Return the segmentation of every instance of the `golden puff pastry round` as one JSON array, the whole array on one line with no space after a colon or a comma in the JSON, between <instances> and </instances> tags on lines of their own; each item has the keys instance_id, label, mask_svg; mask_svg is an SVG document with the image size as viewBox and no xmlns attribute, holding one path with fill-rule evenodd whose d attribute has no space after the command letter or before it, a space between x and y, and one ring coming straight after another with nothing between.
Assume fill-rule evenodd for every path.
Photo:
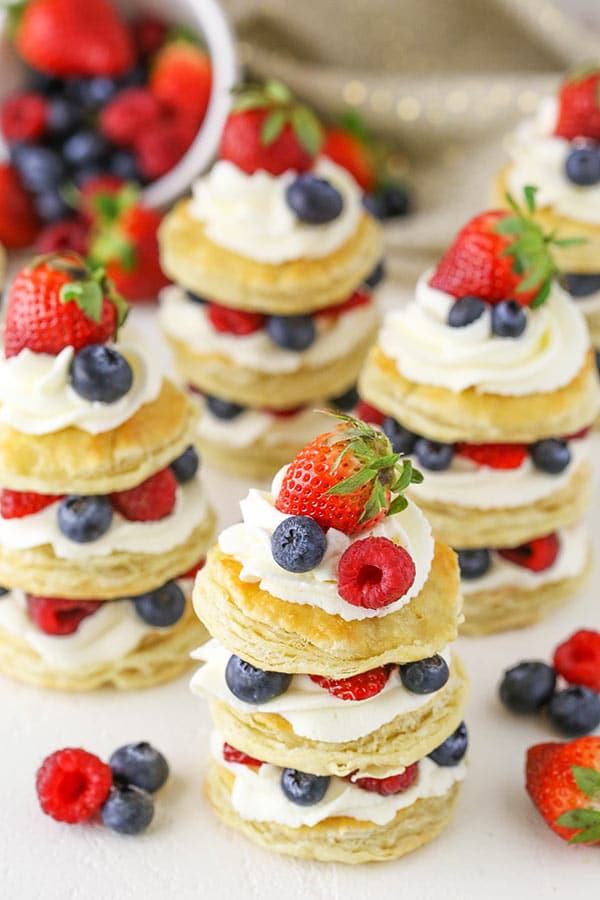
<instances>
[{"instance_id":1,"label":"golden puff pastry round","mask_svg":"<svg viewBox=\"0 0 600 900\"><path fill-rule=\"evenodd\" d=\"M290 673L315 673L334 678L348 677L387 663L402 663L425 658L435 654L456 638L461 606L457 555L448 547L438 542L427 581L418 596L399 610L384 616L348 621L315 607L284 601L262 590L257 583L240 581L241 564L215 546L209 552L205 566L196 579L193 598L196 611L210 633L232 652L259 668Z\"/></svg>"},{"instance_id":2,"label":"golden puff pastry round","mask_svg":"<svg viewBox=\"0 0 600 900\"><path fill-rule=\"evenodd\" d=\"M329 818L312 827L304 826L293 828L276 823L242 819L232 806L231 795L234 777L224 766L212 761L209 767L206 784L206 791L209 801L219 816L225 823L265 849L307 859L350 864L385 861L399 858L437 837L450 820L459 794L459 784L455 784L444 796L416 800L410 807L399 810L394 819L385 826L346 817Z\"/></svg>"},{"instance_id":3,"label":"golden puff pastry round","mask_svg":"<svg viewBox=\"0 0 600 900\"><path fill-rule=\"evenodd\" d=\"M217 245L207 238L203 224L190 215L190 200L183 200L164 218L159 233L162 266L167 275L185 288L227 306L267 314L305 314L346 300L373 270L383 253L381 228L369 214L363 213L355 234L333 253L321 258L304 258L277 264L258 262Z\"/></svg>"},{"instance_id":4,"label":"golden puff pastry round","mask_svg":"<svg viewBox=\"0 0 600 900\"><path fill-rule=\"evenodd\" d=\"M456 393L446 388L414 383L399 372L394 361L383 354L379 347L374 347L370 353L359 381L359 390L364 400L386 414L394 417L405 427L432 440L446 442L466 441L471 443L508 442L532 443L543 438L572 434L593 423L600 408L600 391L594 353L590 350L580 371L568 385L552 392L517 396L504 396L480 392L473 388Z\"/></svg>"},{"instance_id":5,"label":"golden puff pastry round","mask_svg":"<svg viewBox=\"0 0 600 900\"><path fill-rule=\"evenodd\" d=\"M52 494L78 493L83 494L105 494L134 487L175 459L194 441L198 415L197 404L170 381L164 380L160 395L152 402L144 405L127 421L112 431L94 434L72 427L44 435L33 435L22 433L7 425L0 424L0 470L1 486L15 490Z\"/></svg>"}]
</instances>

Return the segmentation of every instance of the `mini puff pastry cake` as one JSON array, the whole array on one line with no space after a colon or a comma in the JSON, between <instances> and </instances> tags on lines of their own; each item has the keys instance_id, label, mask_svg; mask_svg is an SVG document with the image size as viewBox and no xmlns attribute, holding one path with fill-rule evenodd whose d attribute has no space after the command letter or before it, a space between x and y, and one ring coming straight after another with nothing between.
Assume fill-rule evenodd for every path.
<instances>
[{"instance_id":1,"label":"mini puff pastry cake","mask_svg":"<svg viewBox=\"0 0 600 900\"><path fill-rule=\"evenodd\" d=\"M215 727L206 787L210 803L225 822L268 849L311 859L356 863L397 858L435 837L449 821L465 771L467 732L463 720L467 691L466 675L452 647L461 613L458 570L455 553L435 541L423 513L402 495L407 486L422 479L409 460L402 461L383 433L358 420L340 415L337 428L314 439L276 476L270 491L251 490L241 505L243 521L223 531L196 580L193 606L213 638L194 654L203 664L192 679L192 692L208 698Z\"/></svg>"},{"instance_id":2,"label":"mini puff pastry cake","mask_svg":"<svg viewBox=\"0 0 600 900\"><path fill-rule=\"evenodd\" d=\"M171 679L187 668L189 653L203 637L190 603L192 581L214 533L214 515L206 500L198 472L199 458L194 446L197 413L192 400L162 377L149 353L124 330L116 336L127 310L109 281L72 253L36 258L16 276L8 297L0 376L0 671L18 680L50 689L87 690L108 685L124 688L144 687Z\"/></svg>"},{"instance_id":3,"label":"mini puff pastry cake","mask_svg":"<svg viewBox=\"0 0 600 900\"><path fill-rule=\"evenodd\" d=\"M319 154L323 130L311 110L297 103L282 83L269 81L264 87L251 86L238 93L225 127L218 159L210 172L196 181L191 198L183 201L163 220L160 236L162 264L175 283L161 293L160 322L185 382L206 398L199 434L200 445L208 459L234 473L255 477L270 477L324 426L310 414L321 399L343 397L354 387L361 364L376 335L377 319L372 293L383 276L381 235L377 223L362 205L361 189L347 171Z\"/></svg>"},{"instance_id":4,"label":"mini puff pastry cake","mask_svg":"<svg viewBox=\"0 0 600 900\"><path fill-rule=\"evenodd\" d=\"M408 491L431 522L435 535L458 550L465 607L465 633L482 633L531 624L574 593L589 571L589 541L581 520L590 500L589 428L598 413L600 394L593 352L582 312L552 277L555 270L548 243L534 218L533 191L527 190L528 210L494 211L477 216L463 228L435 270L425 273L417 284L414 301L388 315L361 377L360 390L397 452L408 454L429 476Z\"/></svg>"}]
</instances>

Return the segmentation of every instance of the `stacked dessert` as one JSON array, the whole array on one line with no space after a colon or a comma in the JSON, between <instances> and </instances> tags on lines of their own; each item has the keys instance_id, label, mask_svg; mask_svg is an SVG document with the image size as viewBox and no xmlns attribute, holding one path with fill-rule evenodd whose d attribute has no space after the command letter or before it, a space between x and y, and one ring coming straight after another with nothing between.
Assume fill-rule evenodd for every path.
<instances>
[{"instance_id":1,"label":"stacked dessert","mask_svg":"<svg viewBox=\"0 0 600 900\"><path fill-rule=\"evenodd\" d=\"M198 477L198 456L192 445L196 427L196 408L187 396L160 375L150 353L122 338L114 344L126 307L100 271L92 272L75 253L36 258L16 276L9 295L4 328L4 349L0 367L0 671L19 680L48 688L87 690L105 685L143 687L170 679L186 668L189 652L202 637L190 606L192 579L212 536L214 519Z\"/></svg>"},{"instance_id":2,"label":"stacked dessert","mask_svg":"<svg viewBox=\"0 0 600 900\"><path fill-rule=\"evenodd\" d=\"M447 546L435 542L425 517L402 493L407 484L420 477L408 461L401 462L384 434L357 420L342 416L336 429L313 440L275 478L271 491L251 490L241 505L244 522L224 530L193 590L195 609L214 639L195 655L206 663L193 678L192 691L208 696L215 727L207 786L209 800L224 821L265 847L296 856L353 863L396 858L435 837L448 822L465 769L467 734L462 718L466 697L466 675L449 646L456 637L461 604L456 556Z\"/></svg>"},{"instance_id":3,"label":"stacked dessert","mask_svg":"<svg viewBox=\"0 0 600 900\"><path fill-rule=\"evenodd\" d=\"M209 174L195 182L192 198L183 201L164 219L160 236L163 268L177 284L162 292L161 323L185 381L205 398L198 439L205 459L232 472L252 477L269 477L324 426L312 410L333 397L349 409L353 402L352 389L376 328L376 315L370 292L382 277L380 231L373 217L362 206L360 188L347 171L319 154L322 130L312 111L296 102L282 83L269 81L264 87L250 87L238 93L222 137L219 158Z\"/></svg>"},{"instance_id":4,"label":"stacked dessert","mask_svg":"<svg viewBox=\"0 0 600 900\"><path fill-rule=\"evenodd\" d=\"M600 67L588 66L568 76L561 86L557 97L547 97L542 100L534 117L523 122L507 140L510 162L499 173L496 180L496 201L505 206L507 190L517 197L526 185L538 186L536 218L548 232L557 231L562 235L585 239L556 249L555 257L561 273L561 282L566 291L574 298L588 319L593 344L600 347Z\"/></svg>"},{"instance_id":5,"label":"stacked dessert","mask_svg":"<svg viewBox=\"0 0 600 900\"><path fill-rule=\"evenodd\" d=\"M392 312L387 318L361 378L361 396L385 416L382 425L395 450L411 454L430 475L410 491L432 523L434 534L458 550L467 633L484 633L533 623L577 590L589 567L588 537L581 520L590 498L590 472L586 431L597 415L600 399L593 353L583 314L552 278L554 267L549 251L550 240L532 218L534 191L527 190L528 210L496 211L478 215L463 228L435 271L426 273L417 284L415 299L402 310Z\"/></svg>"}]
</instances>

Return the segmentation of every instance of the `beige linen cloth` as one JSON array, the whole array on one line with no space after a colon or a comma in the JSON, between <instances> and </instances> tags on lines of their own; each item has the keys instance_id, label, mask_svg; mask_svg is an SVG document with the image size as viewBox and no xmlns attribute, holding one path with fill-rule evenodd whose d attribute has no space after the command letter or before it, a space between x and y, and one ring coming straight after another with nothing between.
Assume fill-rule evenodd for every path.
<instances>
[{"instance_id":1,"label":"beige linen cloth","mask_svg":"<svg viewBox=\"0 0 600 900\"><path fill-rule=\"evenodd\" d=\"M407 172L414 187L417 213L386 228L390 272L404 289L411 287L420 271L435 260L461 223L488 204L491 177L504 158L502 140L519 119L533 111L539 97L554 90L565 70L586 60L599 59L600 0L356 0L221 0L237 30L241 57L255 77L278 76L325 114L334 116L345 106L355 107L372 127L402 148L395 165L399 173Z\"/></svg>"}]
</instances>

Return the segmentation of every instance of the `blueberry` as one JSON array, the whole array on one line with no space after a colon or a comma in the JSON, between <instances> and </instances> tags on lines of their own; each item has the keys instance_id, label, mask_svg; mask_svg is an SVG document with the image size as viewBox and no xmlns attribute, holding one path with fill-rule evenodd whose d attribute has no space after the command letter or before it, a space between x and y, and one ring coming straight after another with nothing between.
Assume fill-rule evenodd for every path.
<instances>
[{"instance_id":1,"label":"blueberry","mask_svg":"<svg viewBox=\"0 0 600 900\"><path fill-rule=\"evenodd\" d=\"M301 222L313 225L325 224L339 217L343 208L343 198L339 191L327 181L310 174L301 174L288 187L286 191L286 201Z\"/></svg>"},{"instance_id":2,"label":"blueberry","mask_svg":"<svg viewBox=\"0 0 600 900\"><path fill-rule=\"evenodd\" d=\"M47 130L51 137L63 137L72 133L79 128L82 122L81 112L79 106L71 102L64 97L58 96L52 98L48 106L47 121Z\"/></svg>"},{"instance_id":3,"label":"blueberry","mask_svg":"<svg viewBox=\"0 0 600 900\"><path fill-rule=\"evenodd\" d=\"M456 328L464 327L479 319L483 314L486 308L486 304L481 300L474 296L467 295L456 300L450 308L447 321L449 326Z\"/></svg>"},{"instance_id":4,"label":"blueberry","mask_svg":"<svg viewBox=\"0 0 600 900\"><path fill-rule=\"evenodd\" d=\"M34 92L42 94L47 97L51 96L59 92L63 89L63 82L55 76L50 76L42 72L33 69L28 71L27 76L27 81L28 89Z\"/></svg>"},{"instance_id":5,"label":"blueberry","mask_svg":"<svg viewBox=\"0 0 600 900\"><path fill-rule=\"evenodd\" d=\"M85 543L95 541L108 531L112 521L113 511L109 498L99 495L93 496L69 495L60 501L58 508L58 526L60 530L67 538L78 543Z\"/></svg>"},{"instance_id":6,"label":"blueberry","mask_svg":"<svg viewBox=\"0 0 600 900\"><path fill-rule=\"evenodd\" d=\"M600 724L600 694L591 688L577 685L573 685L554 694L548 705L548 715L551 722L558 731L570 737L576 737L588 734Z\"/></svg>"},{"instance_id":7,"label":"blueberry","mask_svg":"<svg viewBox=\"0 0 600 900\"><path fill-rule=\"evenodd\" d=\"M316 568L322 560L326 550L327 545L325 533L318 523L309 516L293 515L288 517L275 528L271 538L271 549L274 560L282 568L293 573L304 573Z\"/></svg>"},{"instance_id":8,"label":"blueberry","mask_svg":"<svg viewBox=\"0 0 600 900\"><path fill-rule=\"evenodd\" d=\"M524 661L505 671L499 689L499 695L502 702L511 712L526 714L536 712L549 702L554 692L556 683L556 673L552 667L543 662L537 661Z\"/></svg>"},{"instance_id":9,"label":"blueberry","mask_svg":"<svg viewBox=\"0 0 600 900\"><path fill-rule=\"evenodd\" d=\"M287 799L299 806L311 806L321 801L327 792L330 782L330 776L320 776L302 772L295 769L285 768L281 776L281 788Z\"/></svg>"},{"instance_id":10,"label":"blueberry","mask_svg":"<svg viewBox=\"0 0 600 900\"><path fill-rule=\"evenodd\" d=\"M240 700L246 703L255 705L264 703L286 692L292 682L292 675L259 669L246 662L236 655L232 655L226 665L225 678L228 687L232 694Z\"/></svg>"},{"instance_id":11,"label":"blueberry","mask_svg":"<svg viewBox=\"0 0 600 900\"><path fill-rule=\"evenodd\" d=\"M595 145L584 145L573 148L568 155L565 162L565 171L568 179L575 184L581 186L591 186L597 184L600 180L600 155Z\"/></svg>"},{"instance_id":12,"label":"blueberry","mask_svg":"<svg viewBox=\"0 0 600 900\"><path fill-rule=\"evenodd\" d=\"M168 581L162 587L133 598L137 613L143 621L154 627L163 628L175 625L184 614L186 603L184 593L175 581Z\"/></svg>"},{"instance_id":13,"label":"blueberry","mask_svg":"<svg viewBox=\"0 0 600 900\"><path fill-rule=\"evenodd\" d=\"M100 133L86 128L75 133L66 140L63 146L63 156L66 162L73 168L78 168L95 164L101 161L106 154L108 149L107 141Z\"/></svg>"},{"instance_id":14,"label":"blueberry","mask_svg":"<svg viewBox=\"0 0 600 900\"><path fill-rule=\"evenodd\" d=\"M206 402L209 409L212 414L219 419L228 420L234 419L244 411L244 406L209 395L206 395Z\"/></svg>"},{"instance_id":15,"label":"blueberry","mask_svg":"<svg viewBox=\"0 0 600 900\"><path fill-rule=\"evenodd\" d=\"M527 317L524 309L515 300L506 300L500 302L492 307L492 332L497 336L507 338L517 338L524 332L527 324Z\"/></svg>"},{"instance_id":16,"label":"blueberry","mask_svg":"<svg viewBox=\"0 0 600 900\"><path fill-rule=\"evenodd\" d=\"M200 304L206 304L208 301L203 297L189 290L186 290L185 293L188 300L195 303Z\"/></svg>"},{"instance_id":17,"label":"blueberry","mask_svg":"<svg viewBox=\"0 0 600 900\"><path fill-rule=\"evenodd\" d=\"M348 391L331 399L331 404L338 409L344 412L351 411L358 403L360 399L356 386L352 386Z\"/></svg>"},{"instance_id":18,"label":"blueberry","mask_svg":"<svg viewBox=\"0 0 600 900\"><path fill-rule=\"evenodd\" d=\"M183 453L169 465L179 484L184 484L194 478L198 470L200 461L198 453L191 444Z\"/></svg>"},{"instance_id":19,"label":"blueberry","mask_svg":"<svg viewBox=\"0 0 600 900\"><path fill-rule=\"evenodd\" d=\"M412 693L427 694L440 690L446 683L449 677L449 671L447 663L441 655L437 654L431 657L399 666L400 679L404 687Z\"/></svg>"},{"instance_id":20,"label":"blueberry","mask_svg":"<svg viewBox=\"0 0 600 900\"><path fill-rule=\"evenodd\" d=\"M3 587L0 586L0 597L4 596L10 593L10 589Z\"/></svg>"},{"instance_id":21,"label":"blueberry","mask_svg":"<svg viewBox=\"0 0 600 900\"><path fill-rule=\"evenodd\" d=\"M379 220L384 220L386 217L386 204L383 194L377 193L367 193L363 195L362 202L363 207L375 218Z\"/></svg>"},{"instance_id":22,"label":"blueberry","mask_svg":"<svg viewBox=\"0 0 600 900\"><path fill-rule=\"evenodd\" d=\"M63 179L65 172L64 165L58 153L47 147L23 144L15 151L14 160L24 184L28 189L35 193L58 187Z\"/></svg>"},{"instance_id":23,"label":"blueberry","mask_svg":"<svg viewBox=\"0 0 600 900\"><path fill-rule=\"evenodd\" d=\"M106 403L114 403L126 395L133 385L133 373L130 365L126 358L114 349L103 344L91 344L78 351L73 358L70 371L71 386L76 393L88 401Z\"/></svg>"},{"instance_id":24,"label":"blueberry","mask_svg":"<svg viewBox=\"0 0 600 900\"><path fill-rule=\"evenodd\" d=\"M108 168L111 174L126 181L141 182L142 178L135 156L129 151L124 149L114 150L109 159Z\"/></svg>"},{"instance_id":25,"label":"blueberry","mask_svg":"<svg viewBox=\"0 0 600 900\"><path fill-rule=\"evenodd\" d=\"M421 466L433 471L439 471L446 470L450 465L452 461L454 453L454 445L446 443L431 441L425 438L421 437L416 440L414 447L414 451Z\"/></svg>"},{"instance_id":26,"label":"blueberry","mask_svg":"<svg viewBox=\"0 0 600 900\"><path fill-rule=\"evenodd\" d=\"M133 835L143 832L151 823L154 813L154 803L150 794L133 786L114 785L111 789L108 797L101 808L101 816L104 824L118 833Z\"/></svg>"},{"instance_id":27,"label":"blueberry","mask_svg":"<svg viewBox=\"0 0 600 900\"><path fill-rule=\"evenodd\" d=\"M382 424L383 431L390 441L394 453L398 453L409 454L413 452L418 436L400 424L397 420L392 417L386 417Z\"/></svg>"},{"instance_id":28,"label":"blueberry","mask_svg":"<svg viewBox=\"0 0 600 900\"><path fill-rule=\"evenodd\" d=\"M42 220L49 223L61 220L69 216L73 211L62 195L60 190L56 188L50 188L35 195L34 201L37 212Z\"/></svg>"},{"instance_id":29,"label":"blueberry","mask_svg":"<svg viewBox=\"0 0 600 900\"><path fill-rule=\"evenodd\" d=\"M398 184L389 184L384 187L382 191L385 207L385 218L393 218L407 215L410 210L410 197L408 192L405 188Z\"/></svg>"},{"instance_id":30,"label":"blueberry","mask_svg":"<svg viewBox=\"0 0 600 900\"><path fill-rule=\"evenodd\" d=\"M577 298L586 297L600 290L600 274L589 274L569 273L562 276L561 282L566 291L573 297Z\"/></svg>"},{"instance_id":31,"label":"blueberry","mask_svg":"<svg viewBox=\"0 0 600 900\"><path fill-rule=\"evenodd\" d=\"M384 261L380 259L375 268L365 280L364 283L368 288L373 289L377 287L383 280L386 274Z\"/></svg>"},{"instance_id":32,"label":"blueberry","mask_svg":"<svg viewBox=\"0 0 600 900\"><path fill-rule=\"evenodd\" d=\"M282 348L297 351L305 350L313 343L316 337L316 329L313 317L309 315L298 315L296 316L269 316L267 320L266 329L272 341Z\"/></svg>"},{"instance_id":33,"label":"blueberry","mask_svg":"<svg viewBox=\"0 0 600 900\"><path fill-rule=\"evenodd\" d=\"M564 470L569 464L571 460L571 452L566 442L562 440L549 438L539 441L533 444L530 448L530 454L535 467L550 474L558 474Z\"/></svg>"},{"instance_id":34,"label":"blueberry","mask_svg":"<svg viewBox=\"0 0 600 900\"><path fill-rule=\"evenodd\" d=\"M114 778L118 783L132 785L150 793L157 791L166 781L169 775L169 766L164 756L147 742L139 742L120 747L111 755L109 762Z\"/></svg>"},{"instance_id":35,"label":"blueberry","mask_svg":"<svg viewBox=\"0 0 600 900\"><path fill-rule=\"evenodd\" d=\"M441 744L427 756L438 765L445 767L449 767L457 765L463 758L466 753L468 745L468 735L465 723L461 722L457 729Z\"/></svg>"},{"instance_id":36,"label":"blueberry","mask_svg":"<svg viewBox=\"0 0 600 900\"><path fill-rule=\"evenodd\" d=\"M473 579L481 577L486 574L490 567L491 563L490 550L484 548L466 549L457 551L461 579Z\"/></svg>"},{"instance_id":37,"label":"blueberry","mask_svg":"<svg viewBox=\"0 0 600 900\"><path fill-rule=\"evenodd\" d=\"M81 104L86 110L93 111L99 110L113 98L119 89L118 83L113 79L103 76L96 76L88 79L82 79L79 91L79 95Z\"/></svg>"}]
</instances>

